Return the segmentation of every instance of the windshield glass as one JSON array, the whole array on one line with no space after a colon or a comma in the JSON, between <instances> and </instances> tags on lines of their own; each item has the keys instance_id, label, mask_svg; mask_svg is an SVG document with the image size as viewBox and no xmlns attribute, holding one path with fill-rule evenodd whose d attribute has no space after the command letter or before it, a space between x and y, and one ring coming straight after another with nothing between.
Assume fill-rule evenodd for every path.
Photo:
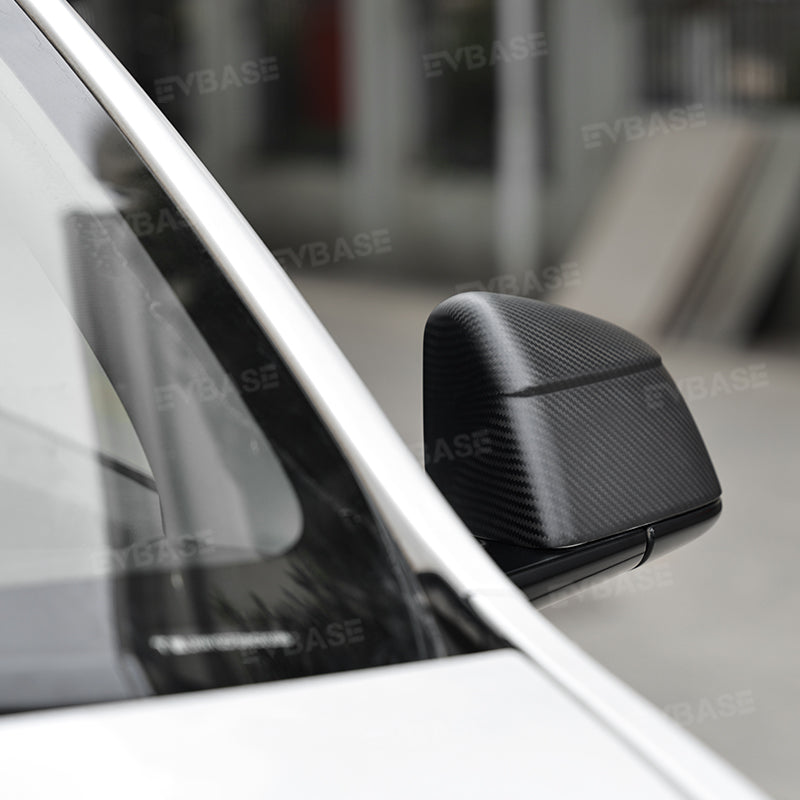
<instances>
[{"instance_id":1,"label":"windshield glass","mask_svg":"<svg viewBox=\"0 0 800 800\"><path fill-rule=\"evenodd\" d=\"M14 4L5 6L0 54L0 447L4 455L0 468L0 709L11 710L191 690L426 658L444 652L414 579L329 435L283 362L187 222L101 107Z\"/></svg>"}]
</instances>

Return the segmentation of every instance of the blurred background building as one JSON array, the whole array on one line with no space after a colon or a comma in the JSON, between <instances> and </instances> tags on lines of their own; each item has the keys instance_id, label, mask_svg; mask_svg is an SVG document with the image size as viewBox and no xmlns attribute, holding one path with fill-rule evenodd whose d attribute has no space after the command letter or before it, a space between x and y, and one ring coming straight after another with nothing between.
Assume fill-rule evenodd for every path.
<instances>
[{"instance_id":1,"label":"blurred background building","mask_svg":"<svg viewBox=\"0 0 800 800\"><path fill-rule=\"evenodd\" d=\"M168 116L233 198L327 326L410 447L421 457L421 341L425 319L437 302L462 289L476 288L541 297L583 309L633 330L660 347L705 436L723 485L725 510L714 532L665 559L548 610L548 617L593 655L771 792L788 800L800 792L795 743L800 735L797 551L800 449L800 5L796 0L118 0L76 0L75 5ZM748 700L733 717L714 712L728 694Z\"/></svg>"},{"instance_id":2,"label":"blurred background building","mask_svg":"<svg viewBox=\"0 0 800 800\"><path fill-rule=\"evenodd\" d=\"M377 279L444 281L454 285L534 272L543 291L567 282L542 278L545 268L576 261L581 278L565 300L603 313L648 333L689 333L741 341L790 330L797 336L799 201L800 5L789 0L601 0L226 0L82 0L77 4L224 185L268 245L293 269L357 272ZM375 230L388 231L391 247L376 255L310 259L303 246ZM273 73L248 82L245 64L269 64Z\"/></svg>"}]
</instances>

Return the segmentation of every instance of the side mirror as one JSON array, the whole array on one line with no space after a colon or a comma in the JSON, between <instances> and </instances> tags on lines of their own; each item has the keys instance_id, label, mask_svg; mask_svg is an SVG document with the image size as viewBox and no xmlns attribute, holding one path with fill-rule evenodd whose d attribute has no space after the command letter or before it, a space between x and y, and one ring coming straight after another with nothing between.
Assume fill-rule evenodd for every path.
<instances>
[{"instance_id":1,"label":"side mirror","mask_svg":"<svg viewBox=\"0 0 800 800\"><path fill-rule=\"evenodd\" d=\"M455 295L438 306L427 321L424 342L424 418L427 470L437 486L492 558L531 599L541 605L556 592L579 590L581 582L629 570L699 535L712 525L721 510L721 489L704 443L684 401L656 351L632 334L589 315L531 299L478 292ZM481 447L458 448L459 441L481 441Z\"/></svg>"}]
</instances>

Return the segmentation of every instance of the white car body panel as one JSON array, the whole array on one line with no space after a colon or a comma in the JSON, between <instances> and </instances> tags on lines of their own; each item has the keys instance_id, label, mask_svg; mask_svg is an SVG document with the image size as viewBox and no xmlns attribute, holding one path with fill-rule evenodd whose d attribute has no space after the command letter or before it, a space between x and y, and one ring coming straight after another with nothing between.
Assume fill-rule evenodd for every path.
<instances>
[{"instance_id":1,"label":"white car body panel","mask_svg":"<svg viewBox=\"0 0 800 800\"><path fill-rule=\"evenodd\" d=\"M293 796L376 797L446 795L455 776L462 796L505 796L513 792L545 797L679 797L753 800L764 796L713 754L586 656L537 613L480 548L402 442L341 352L268 250L186 144L97 38L62 0L17 0L99 99L176 201L271 339L328 426L414 568L439 572L520 654L505 652L268 685L7 718L0 723L4 770L11 797L71 796L77 786L82 796L167 797L269 796L282 789Z\"/></svg>"},{"instance_id":2,"label":"white car body panel","mask_svg":"<svg viewBox=\"0 0 800 800\"><path fill-rule=\"evenodd\" d=\"M640 798L670 800L685 796L664 782L636 753L609 734L600 722L589 719L575 700L554 689L548 679L525 657L511 649L469 656L249 687L85 708L79 711L37 713L0 725L4 791L14 799L51 797L50 788L57 785L61 796L133 798L279 797L412 798L483 798L521 796L572 798ZM92 768L68 745L78 741Z\"/></svg>"}]
</instances>

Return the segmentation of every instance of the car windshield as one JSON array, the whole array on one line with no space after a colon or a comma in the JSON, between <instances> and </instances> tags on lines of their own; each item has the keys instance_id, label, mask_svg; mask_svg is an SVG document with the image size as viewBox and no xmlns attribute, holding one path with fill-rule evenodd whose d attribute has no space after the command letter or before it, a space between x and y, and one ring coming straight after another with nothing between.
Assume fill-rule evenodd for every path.
<instances>
[{"instance_id":1,"label":"car windshield","mask_svg":"<svg viewBox=\"0 0 800 800\"><path fill-rule=\"evenodd\" d=\"M0 363L0 477L0 709L7 711L199 689L427 658L444 652L415 581L341 454L283 362L193 230L104 110L17 7L3 2L0 38Z\"/></svg>"}]
</instances>

